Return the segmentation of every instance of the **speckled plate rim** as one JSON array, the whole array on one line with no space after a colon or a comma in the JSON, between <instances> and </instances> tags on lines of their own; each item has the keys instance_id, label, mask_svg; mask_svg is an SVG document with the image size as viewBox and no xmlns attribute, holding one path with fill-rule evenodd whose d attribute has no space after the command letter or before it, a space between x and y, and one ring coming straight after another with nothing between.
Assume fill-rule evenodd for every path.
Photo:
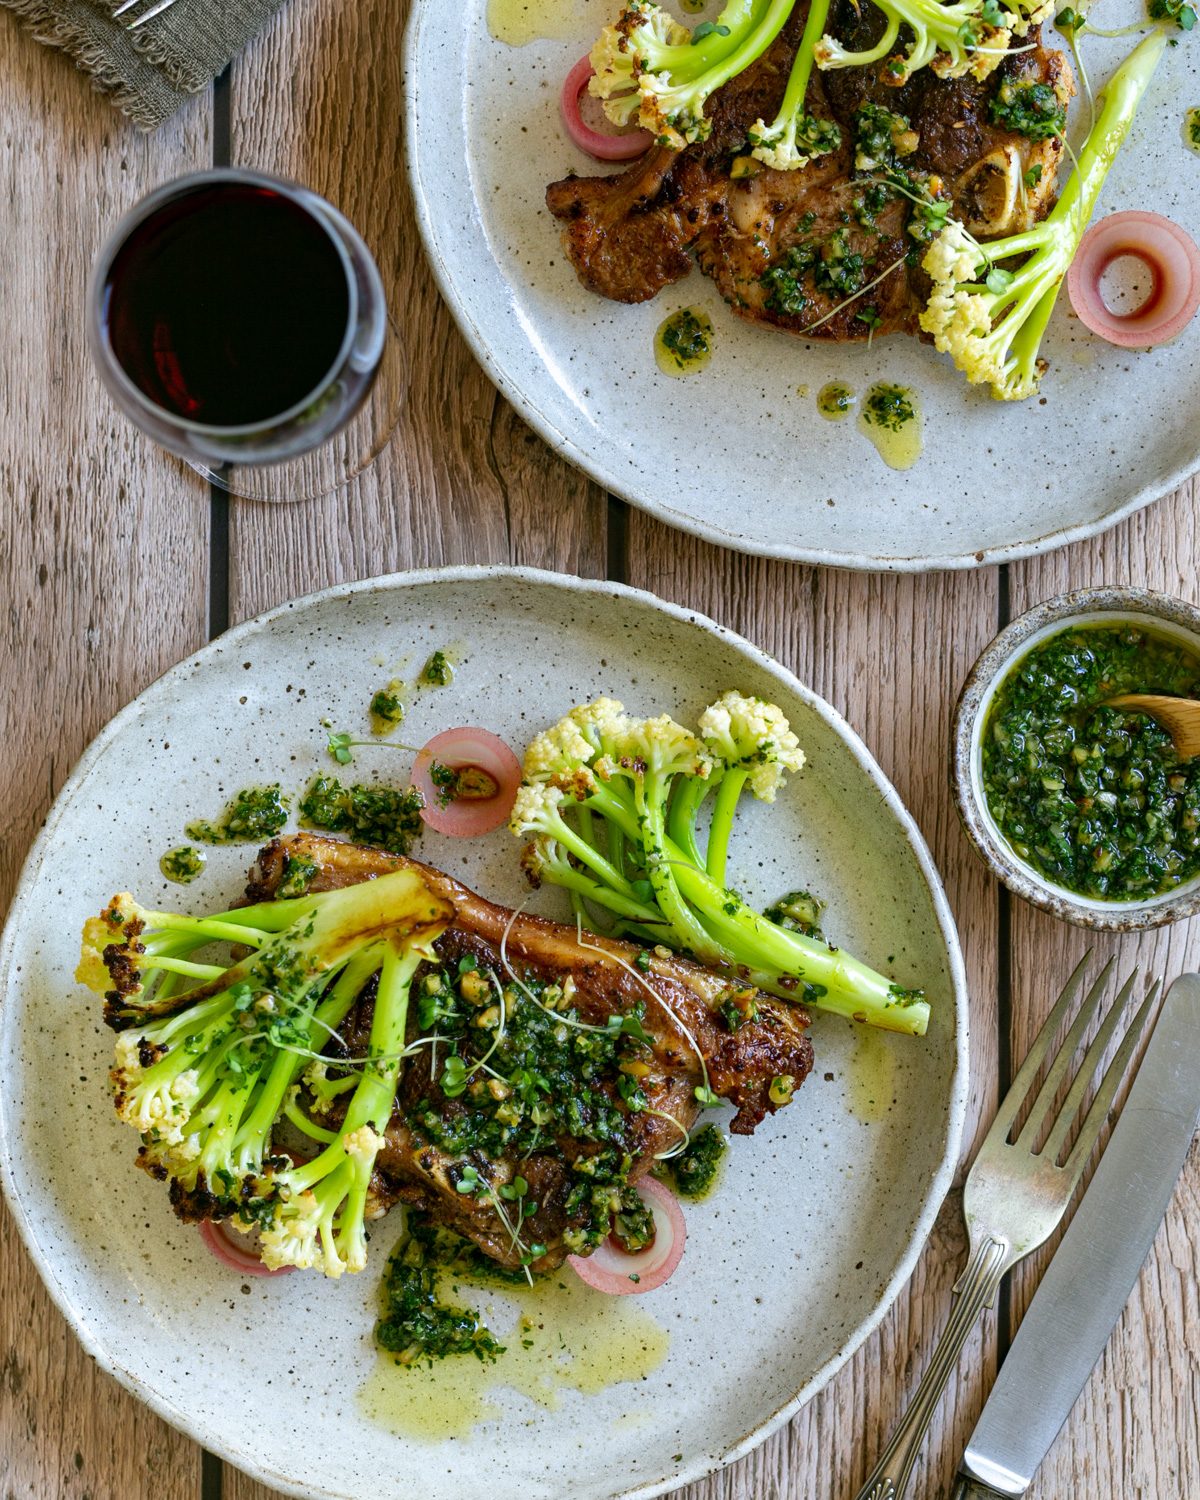
<instances>
[{"instance_id":1,"label":"speckled plate rim","mask_svg":"<svg viewBox=\"0 0 1200 1500\"><path fill-rule=\"evenodd\" d=\"M548 444L605 489L666 524L726 548L752 555L858 571L909 573L964 570L1023 560L1100 534L1182 486L1200 468L1200 455L1176 467L1161 482L1147 484L1102 516L1070 527L1061 527L1028 540L963 553L934 556L877 555L788 544L764 546L716 524L705 522L629 485L619 469L604 462L604 452L583 447L556 425L508 374L501 354L470 312L440 248L436 216L422 178L416 143L419 137L420 97L416 56L420 27L426 15L435 13L434 0L414 0L403 38L402 63L405 104L404 157L421 239L439 291L476 359L505 398Z\"/></svg>"},{"instance_id":2,"label":"speckled plate rim","mask_svg":"<svg viewBox=\"0 0 1200 1500\"><path fill-rule=\"evenodd\" d=\"M1166 895L1144 902L1120 904L1086 900L1040 877L1034 869L1015 855L980 802L975 775L981 715L989 707L993 688L1042 632L1057 624L1066 629L1074 619L1110 615L1117 617L1140 616L1187 632L1200 647L1200 609L1172 595L1125 586L1098 586L1057 595L1035 606L1005 627L982 652L965 681L953 717L951 733L950 784L959 817L972 846L994 875L1016 895L1062 920L1095 931L1130 932L1150 930L1200 913L1200 875Z\"/></svg>"},{"instance_id":3,"label":"speckled plate rim","mask_svg":"<svg viewBox=\"0 0 1200 1500\"><path fill-rule=\"evenodd\" d=\"M119 733L149 704L185 680L196 666L240 646L297 612L332 600L441 582L453 584L500 579L566 591L626 598L722 640L794 693L833 729L879 792L881 802L899 826L927 886L946 953L955 1008L955 1059L940 1166L930 1181L904 1252L871 1313L849 1334L841 1348L795 1395L768 1415L715 1461L702 1459L683 1465L666 1477L611 1494L613 1500L647 1500L706 1477L749 1453L822 1389L878 1327L912 1273L951 1183L958 1160L968 1101L969 1022L966 977L956 926L934 861L914 819L858 734L832 706L759 647L701 614L626 585L528 568L484 564L413 570L329 587L294 599L234 627L159 677L109 721L87 748L59 792L24 863L0 941L0 1009L11 986L13 947L45 855L79 787ZM55 1305L73 1329L86 1353L105 1371L172 1426L255 1479L305 1500L348 1500L341 1492L315 1488L265 1467L254 1454L227 1442L218 1427L193 1417L119 1362L58 1282L50 1256L45 1254L10 1176L7 1090L0 1086L0 1184L22 1240Z\"/></svg>"}]
</instances>

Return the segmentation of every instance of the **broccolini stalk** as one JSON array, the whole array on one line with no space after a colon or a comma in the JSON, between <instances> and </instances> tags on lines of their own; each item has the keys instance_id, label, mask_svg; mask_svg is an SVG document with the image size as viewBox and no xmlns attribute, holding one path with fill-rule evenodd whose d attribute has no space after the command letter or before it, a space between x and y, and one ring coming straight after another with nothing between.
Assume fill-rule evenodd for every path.
<instances>
[{"instance_id":1,"label":"broccolini stalk","mask_svg":"<svg viewBox=\"0 0 1200 1500\"><path fill-rule=\"evenodd\" d=\"M831 0L811 0L808 16L781 105L775 120L768 126L760 118L749 131L752 156L777 170L791 170L801 167L816 158L838 149L841 143L841 130L834 121L817 119L805 113L806 96L815 58L815 50L827 22Z\"/></svg>"},{"instance_id":2,"label":"broccolini stalk","mask_svg":"<svg viewBox=\"0 0 1200 1500\"><path fill-rule=\"evenodd\" d=\"M645 941L664 942L709 964L724 965L765 990L891 1030L924 1035L930 1010L920 991L905 991L849 955L803 933L777 926L726 886L728 846L739 799L747 788L761 801L772 802L787 773L799 769L805 759L785 717L775 705L728 692L700 716L698 737L666 717L632 720L619 703L605 699L577 709L528 746L524 782L514 805L511 831L529 840L522 862L531 881L561 884L578 900L593 903L617 917L616 930ZM696 819L715 788L707 849L701 851Z\"/></svg>"},{"instance_id":3,"label":"broccolini stalk","mask_svg":"<svg viewBox=\"0 0 1200 1500\"><path fill-rule=\"evenodd\" d=\"M344 1020L370 978L377 973L391 985L398 962L408 974L452 913L414 871L403 870L352 887L200 919L148 912L127 895L118 896L85 929L79 979L106 994L108 1020L120 1030L112 1079L118 1115L142 1134L142 1162L155 1176L168 1180L175 1209L185 1218L230 1218L269 1229L287 1206L277 1181L291 1165L274 1140L275 1126L295 1108L291 1095L299 1075ZM208 963L202 981L180 994L167 994L158 963L165 942L173 948L220 940L255 949L228 967ZM337 1228L350 1247L342 1268L357 1268L363 1204L354 1183ZM403 1009L395 1062L375 1066L374 1088L395 1087L403 1043ZM356 1120L338 1131L334 1145L346 1157L343 1139L364 1123Z\"/></svg>"},{"instance_id":4,"label":"broccolini stalk","mask_svg":"<svg viewBox=\"0 0 1200 1500\"><path fill-rule=\"evenodd\" d=\"M338 1136L312 1162L275 1174L273 1184L280 1201L262 1236L262 1258L267 1267L295 1266L302 1268L319 1266L330 1278L365 1268L367 1251L365 1224L370 1180L392 1111L401 1069L411 983L419 964L433 953L426 945L398 947L389 942L384 947L367 1055Z\"/></svg>"},{"instance_id":5,"label":"broccolini stalk","mask_svg":"<svg viewBox=\"0 0 1200 1500\"><path fill-rule=\"evenodd\" d=\"M775 40L794 8L797 0L730 0L715 22L703 23L691 32L652 0L630 0L616 22L605 28L589 56L595 73L588 90L603 101L605 112L615 124L638 124L653 134L660 145L681 150L686 144L707 139L712 127L704 112L705 102L715 91L754 63Z\"/></svg>"},{"instance_id":6,"label":"broccolini stalk","mask_svg":"<svg viewBox=\"0 0 1200 1500\"><path fill-rule=\"evenodd\" d=\"M1051 213L1028 230L980 245L952 218L931 245L922 263L934 282L929 300L920 318L921 328L933 335L936 349L949 354L970 382L988 384L998 399L1019 401L1037 393L1045 362L1039 358L1040 346L1062 284L1091 217L1109 171L1127 135L1140 102L1169 40L1162 30L1155 30L1125 59L1104 88L1096 119L1078 156L1076 168ZM1025 257L1014 271L998 264L1017 256Z\"/></svg>"}]
</instances>

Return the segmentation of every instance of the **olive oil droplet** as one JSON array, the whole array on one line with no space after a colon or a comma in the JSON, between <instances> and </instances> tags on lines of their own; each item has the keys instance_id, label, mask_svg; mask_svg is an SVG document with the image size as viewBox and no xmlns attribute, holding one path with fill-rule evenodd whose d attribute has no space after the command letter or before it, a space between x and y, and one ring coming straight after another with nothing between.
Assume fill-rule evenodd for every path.
<instances>
[{"instance_id":1,"label":"olive oil droplet","mask_svg":"<svg viewBox=\"0 0 1200 1500\"><path fill-rule=\"evenodd\" d=\"M860 409L857 424L858 430L872 442L885 464L897 471L913 467L923 451L922 414L918 396L912 389L887 382L879 382L869 387Z\"/></svg>"},{"instance_id":2,"label":"olive oil droplet","mask_svg":"<svg viewBox=\"0 0 1200 1500\"><path fill-rule=\"evenodd\" d=\"M662 374L674 377L681 377L698 372L710 361L713 344L713 325L707 314L699 307L685 307L670 315L657 329L654 342L656 362Z\"/></svg>"},{"instance_id":3,"label":"olive oil droplet","mask_svg":"<svg viewBox=\"0 0 1200 1500\"><path fill-rule=\"evenodd\" d=\"M165 878L175 883L182 884L191 883L201 874L206 863L206 856L203 851L188 844L173 849L162 855L159 862L160 869Z\"/></svg>"},{"instance_id":4,"label":"olive oil droplet","mask_svg":"<svg viewBox=\"0 0 1200 1500\"><path fill-rule=\"evenodd\" d=\"M840 421L845 419L856 404L857 397L853 389L844 382L836 380L828 383L821 388L816 398L818 412L827 421Z\"/></svg>"},{"instance_id":5,"label":"olive oil droplet","mask_svg":"<svg viewBox=\"0 0 1200 1500\"><path fill-rule=\"evenodd\" d=\"M487 23L489 32L494 39L515 47L520 47L539 40L566 40L581 38L596 30L589 25L587 0L487 0Z\"/></svg>"}]
</instances>

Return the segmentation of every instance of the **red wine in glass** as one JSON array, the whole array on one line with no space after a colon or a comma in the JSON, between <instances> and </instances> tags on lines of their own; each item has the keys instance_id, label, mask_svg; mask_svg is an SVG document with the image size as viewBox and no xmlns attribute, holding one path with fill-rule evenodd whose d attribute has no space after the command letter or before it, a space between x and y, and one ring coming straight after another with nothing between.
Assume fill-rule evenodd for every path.
<instances>
[{"instance_id":1,"label":"red wine in glass","mask_svg":"<svg viewBox=\"0 0 1200 1500\"><path fill-rule=\"evenodd\" d=\"M173 451L201 465L276 463L304 453L328 440L354 416L369 393L382 354L387 321L380 274L356 230L324 200L293 184L235 169L202 173L170 183L139 204L114 232L93 273L91 338L100 373L123 410L146 432Z\"/></svg>"}]
</instances>

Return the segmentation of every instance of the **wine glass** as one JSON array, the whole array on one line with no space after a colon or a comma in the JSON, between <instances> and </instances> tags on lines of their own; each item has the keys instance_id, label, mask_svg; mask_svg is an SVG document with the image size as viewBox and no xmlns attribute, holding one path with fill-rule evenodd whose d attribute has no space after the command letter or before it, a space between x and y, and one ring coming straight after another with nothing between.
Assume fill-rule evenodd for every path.
<instances>
[{"instance_id":1,"label":"wine glass","mask_svg":"<svg viewBox=\"0 0 1200 1500\"><path fill-rule=\"evenodd\" d=\"M148 436L182 458L212 483L245 498L283 501L310 498L339 488L368 466L389 443L403 404L406 383L403 347L388 313L380 271L358 231L331 204L302 186L244 168L222 168L188 175L165 184L133 207L110 235L94 267L89 295L89 342L102 380L122 411Z\"/></svg>"}]
</instances>

